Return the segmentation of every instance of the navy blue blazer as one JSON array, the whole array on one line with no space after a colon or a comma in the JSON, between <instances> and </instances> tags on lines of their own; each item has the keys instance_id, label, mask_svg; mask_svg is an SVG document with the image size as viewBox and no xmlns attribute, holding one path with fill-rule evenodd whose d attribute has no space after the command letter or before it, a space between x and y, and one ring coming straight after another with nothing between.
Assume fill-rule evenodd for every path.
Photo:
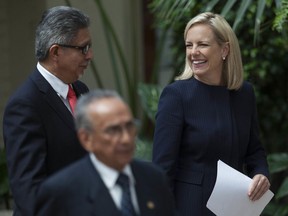
<instances>
[{"instance_id":1,"label":"navy blue blazer","mask_svg":"<svg viewBox=\"0 0 288 216\"><path fill-rule=\"evenodd\" d=\"M219 86L209 86L193 78L186 80L177 81L165 87L161 95L156 116L156 124L153 147L153 162L163 168L170 180L171 187L174 193L177 208L179 209L180 215L208 216L214 214L206 208L206 204L213 189L217 174L217 162L219 159L236 169L252 177L256 174L263 174L268 177L268 168L265 152L259 140L257 116L254 92L252 86L245 81L240 90L229 90L225 87Z\"/></svg>"},{"instance_id":2,"label":"navy blue blazer","mask_svg":"<svg viewBox=\"0 0 288 216\"><path fill-rule=\"evenodd\" d=\"M35 216L77 216L81 215L90 216L121 216L121 212L119 211L102 179L90 160L89 156L81 159L70 166L64 169L47 179L40 187L35 210ZM171 216L175 214L175 207L173 197L168 185L167 178L162 171L151 163L135 160L131 163L131 167L135 180L136 184L135 188L141 216Z\"/></svg>"},{"instance_id":3,"label":"navy blue blazer","mask_svg":"<svg viewBox=\"0 0 288 216\"><path fill-rule=\"evenodd\" d=\"M35 199L35 194L38 187L41 182L53 173L85 155L86 151L81 147L76 134L73 117L58 95L36 68L35 70L23 84L12 96L9 100L5 109L3 120L3 131L6 153L10 185L15 204L14 211L14 215L32 215L32 211ZM73 86L78 97L82 94L88 91L87 86L80 81L76 81Z\"/></svg>"}]
</instances>

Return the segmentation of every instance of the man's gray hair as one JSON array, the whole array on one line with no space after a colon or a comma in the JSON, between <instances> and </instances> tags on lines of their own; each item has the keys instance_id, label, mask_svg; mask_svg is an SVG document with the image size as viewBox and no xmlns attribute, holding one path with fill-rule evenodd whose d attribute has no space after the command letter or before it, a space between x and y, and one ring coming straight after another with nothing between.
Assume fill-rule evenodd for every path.
<instances>
[{"instance_id":1,"label":"man's gray hair","mask_svg":"<svg viewBox=\"0 0 288 216\"><path fill-rule=\"evenodd\" d=\"M41 20L38 25L36 30L35 43L35 54L38 61L44 60L47 56L48 51L53 44L67 44L69 45L76 36L79 30L84 28L88 28L90 24L89 17L79 10L78 9L66 6L56 6L45 11L42 16Z\"/></svg>"},{"instance_id":2,"label":"man's gray hair","mask_svg":"<svg viewBox=\"0 0 288 216\"><path fill-rule=\"evenodd\" d=\"M75 120L76 129L78 130L81 128L91 132L93 129L92 123L89 118L87 110L87 108L91 103L102 99L109 98L116 98L122 101L123 101L122 97L115 91L113 90L101 89L97 89L84 94L78 99L74 114Z\"/></svg>"}]
</instances>

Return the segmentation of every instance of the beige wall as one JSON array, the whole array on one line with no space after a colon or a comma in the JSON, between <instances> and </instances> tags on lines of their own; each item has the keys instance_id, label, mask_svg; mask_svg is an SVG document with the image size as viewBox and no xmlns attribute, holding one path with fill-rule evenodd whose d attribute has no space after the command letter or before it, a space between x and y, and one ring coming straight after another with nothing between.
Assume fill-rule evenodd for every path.
<instances>
[{"instance_id":1,"label":"beige wall","mask_svg":"<svg viewBox=\"0 0 288 216\"><path fill-rule=\"evenodd\" d=\"M0 63L1 67L0 80L0 105L1 121L0 130L1 128L0 146L3 146L2 127L2 122L3 110L9 96L23 80L31 70L35 64L34 51L34 44L33 40L34 36L34 30L40 15L42 9L45 5L43 0L17 1L17 5L15 2L8 0L1 0L0 3Z\"/></svg>"},{"instance_id":2,"label":"beige wall","mask_svg":"<svg viewBox=\"0 0 288 216\"><path fill-rule=\"evenodd\" d=\"M34 47L34 40L35 28L39 20L44 9L58 5L65 5L65 1L57 0L36 0L22 1L0 0L0 63L1 67L0 80L0 108L1 118L0 126L1 132L0 143L0 147L3 146L2 127L2 119L4 107L9 97L12 93L29 74L35 66ZM140 45L141 37L141 0L102 0L104 7L112 21L114 27L122 45L126 57L129 61L129 67L131 67L133 58L131 34L133 33L131 25L132 20L139 23L138 28L136 31L139 45L137 49L141 58L140 50L142 49ZM98 10L93 0L71 0L72 6L80 9L90 16L91 20L91 30L93 42L94 61L103 81L106 88L114 88L114 79L104 32ZM90 68L86 72L82 79L91 89L98 87ZM141 63L137 72L141 74Z\"/></svg>"}]
</instances>

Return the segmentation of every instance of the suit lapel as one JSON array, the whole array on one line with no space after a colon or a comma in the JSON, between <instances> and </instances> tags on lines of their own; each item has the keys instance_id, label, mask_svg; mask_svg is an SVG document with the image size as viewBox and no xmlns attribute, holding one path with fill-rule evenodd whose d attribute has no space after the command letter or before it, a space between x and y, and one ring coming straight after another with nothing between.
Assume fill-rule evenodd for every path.
<instances>
[{"instance_id":1,"label":"suit lapel","mask_svg":"<svg viewBox=\"0 0 288 216\"><path fill-rule=\"evenodd\" d=\"M98 172L93 166L91 162L89 157L87 157L87 162L90 165L86 165L92 169L88 172L92 174L91 175L88 181L89 186L90 190L88 195L87 196L87 200L91 205L91 215L100 216L102 215L121 216L121 214L117 207L108 190L100 176Z\"/></svg>"},{"instance_id":2,"label":"suit lapel","mask_svg":"<svg viewBox=\"0 0 288 216\"><path fill-rule=\"evenodd\" d=\"M84 93L85 93L83 90L83 88L82 90L77 81L76 82L72 84L74 90L77 97L78 98Z\"/></svg>"},{"instance_id":3,"label":"suit lapel","mask_svg":"<svg viewBox=\"0 0 288 216\"><path fill-rule=\"evenodd\" d=\"M154 198L153 194L151 194L151 189L141 174L141 170L137 169L137 162L133 161L131 164L132 171L136 182L135 188L137 196L137 199L140 211L140 215L145 216L150 216L155 215L155 210L154 212L155 204L156 204Z\"/></svg>"},{"instance_id":4,"label":"suit lapel","mask_svg":"<svg viewBox=\"0 0 288 216\"><path fill-rule=\"evenodd\" d=\"M32 80L39 90L44 96L43 96L45 100L46 100L48 104L57 114L71 129L75 130L74 125L74 121L73 117L70 112L55 91L51 86L40 73L40 72L36 70L31 76Z\"/></svg>"}]
</instances>

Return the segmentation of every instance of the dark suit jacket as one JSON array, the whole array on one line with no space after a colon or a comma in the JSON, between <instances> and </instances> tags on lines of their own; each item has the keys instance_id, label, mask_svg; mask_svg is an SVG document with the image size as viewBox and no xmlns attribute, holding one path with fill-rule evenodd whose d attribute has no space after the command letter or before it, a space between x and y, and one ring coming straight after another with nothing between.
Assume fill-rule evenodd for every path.
<instances>
[{"instance_id":1,"label":"dark suit jacket","mask_svg":"<svg viewBox=\"0 0 288 216\"><path fill-rule=\"evenodd\" d=\"M80 144L77 138L72 115L52 87L44 78L36 68L35 70L19 89L13 95L8 102L4 112L3 125L4 142L5 144L10 184L15 204L14 211L14 215L31 216L33 205L35 198L35 194L39 184L48 176L83 156L86 153ZM77 97L88 91L88 87L79 81L73 84Z\"/></svg>"},{"instance_id":2,"label":"dark suit jacket","mask_svg":"<svg viewBox=\"0 0 288 216\"><path fill-rule=\"evenodd\" d=\"M167 86L163 91L160 98L156 120L156 124L153 147L153 162L161 166L169 177L171 185L173 189L177 207L181 216L191 215L200 216L214 215L206 207L207 201L212 191L217 175L217 161L220 159L234 168L252 177L256 174L263 174L268 176L268 167L265 152L259 140L257 116L254 92L251 84L244 82L242 88L237 91L228 90L226 87L216 86L210 86L200 82L194 78L187 80L177 81Z\"/></svg>"},{"instance_id":3,"label":"dark suit jacket","mask_svg":"<svg viewBox=\"0 0 288 216\"><path fill-rule=\"evenodd\" d=\"M40 186L36 207L35 215L40 216L87 216L91 215L98 216L121 216L120 212L116 206L109 192L99 174L94 167L88 155L70 166L49 178ZM144 216L172 216L175 212L172 195L169 189L167 180L164 174L160 169L155 167L152 163L136 161L136 160L131 163L132 170L136 183L136 193L141 215ZM154 206L148 205L153 202Z\"/></svg>"}]
</instances>

